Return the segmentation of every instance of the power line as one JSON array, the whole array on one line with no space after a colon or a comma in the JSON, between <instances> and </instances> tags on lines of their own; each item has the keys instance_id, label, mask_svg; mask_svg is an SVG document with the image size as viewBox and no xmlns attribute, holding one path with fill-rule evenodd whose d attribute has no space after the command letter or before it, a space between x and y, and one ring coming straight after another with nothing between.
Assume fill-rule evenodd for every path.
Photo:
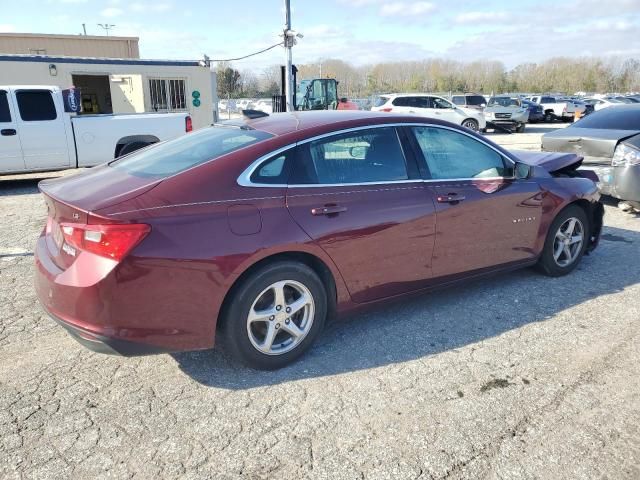
<instances>
[{"instance_id":1,"label":"power line","mask_svg":"<svg viewBox=\"0 0 640 480\"><path fill-rule=\"evenodd\" d=\"M284 42L280 42L276 44L275 44L264 49L247 55L235 58L223 59L212 59L209 61L214 62L226 62L242 60L268 51L278 46L282 46Z\"/></svg>"}]
</instances>

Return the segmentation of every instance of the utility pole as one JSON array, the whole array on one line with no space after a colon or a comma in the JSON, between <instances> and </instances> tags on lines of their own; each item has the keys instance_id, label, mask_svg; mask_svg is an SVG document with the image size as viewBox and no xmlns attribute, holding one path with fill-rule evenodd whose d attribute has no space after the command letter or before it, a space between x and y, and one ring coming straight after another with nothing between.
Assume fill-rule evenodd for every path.
<instances>
[{"instance_id":1,"label":"utility pole","mask_svg":"<svg viewBox=\"0 0 640 480\"><path fill-rule=\"evenodd\" d=\"M286 107L286 111L291 112L294 110L293 105L292 70L292 48L295 43L295 36L291 29L291 17L290 0L284 0L285 15L284 45L286 52L285 86Z\"/></svg>"},{"instance_id":2,"label":"utility pole","mask_svg":"<svg viewBox=\"0 0 640 480\"><path fill-rule=\"evenodd\" d=\"M83 31L85 36L87 35L86 28L86 27L85 23L82 23Z\"/></svg>"},{"instance_id":3,"label":"utility pole","mask_svg":"<svg viewBox=\"0 0 640 480\"><path fill-rule=\"evenodd\" d=\"M116 25L112 24L105 24L99 23L97 25L104 29L106 33L106 36L109 36L109 30L113 29Z\"/></svg>"}]
</instances>

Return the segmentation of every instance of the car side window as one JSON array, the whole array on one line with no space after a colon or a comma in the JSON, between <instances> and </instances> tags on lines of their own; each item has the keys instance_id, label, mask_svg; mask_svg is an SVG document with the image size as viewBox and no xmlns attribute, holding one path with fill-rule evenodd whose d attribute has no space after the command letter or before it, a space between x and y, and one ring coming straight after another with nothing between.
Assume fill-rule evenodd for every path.
<instances>
[{"instance_id":1,"label":"car side window","mask_svg":"<svg viewBox=\"0 0 640 480\"><path fill-rule=\"evenodd\" d=\"M51 92L46 90L27 90L15 92L21 119L24 121L48 121L57 119L57 115Z\"/></svg>"},{"instance_id":2,"label":"car side window","mask_svg":"<svg viewBox=\"0 0 640 480\"><path fill-rule=\"evenodd\" d=\"M286 152L277 154L261 163L253 172L250 177L250 181L255 184L278 184L282 185L287 183L290 169L290 161L294 156L293 149Z\"/></svg>"},{"instance_id":3,"label":"car side window","mask_svg":"<svg viewBox=\"0 0 640 480\"><path fill-rule=\"evenodd\" d=\"M453 96L452 98L452 102L457 105L465 105L465 97L461 96Z\"/></svg>"},{"instance_id":4,"label":"car side window","mask_svg":"<svg viewBox=\"0 0 640 480\"><path fill-rule=\"evenodd\" d=\"M410 106L410 97L397 97L392 101L392 105L396 106L407 107L405 106Z\"/></svg>"},{"instance_id":5,"label":"car side window","mask_svg":"<svg viewBox=\"0 0 640 480\"><path fill-rule=\"evenodd\" d=\"M496 151L479 141L467 135L451 130L433 127L414 127L413 131L420 148L422 152L432 179L465 179L501 177L513 177L513 166Z\"/></svg>"},{"instance_id":6,"label":"car side window","mask_svg":"<svg viewBox=\"0 0 640 480\"><path fill-rule=\"evenodd\" d=\"M432 108L432 104L431 99L430 97L414 97L416 102L415 106L418 108Z\"/></svg>"},{"instance_id":7,"label":"car side window","mask_svg":"<svg viewBox=\"0 0 640 480\"><path fill-rule=\"evenodd\" d=\"M407 180L409 177L405 158L394 127L382 127L333 136L304 144L300 149L300 157L289 184L341 184L396 181Z\"/></svg>"},{"instance_id":8,"label":"car side window","mask_svg":"<svg viewBox=\"0 0 640 480\"><path fill-rule=\"evenodd\" d=\"M436 97L432 97L431 99L433 103L433 107L431 108L443 109L452 108L452 105L447 101Z\"/></svg>"},{"instance_id":9,"label":"car side window","mask_svg":"<svg viewBox=\"0 0 640 480\"><path fill-rule=\"evenodd\" d=\"M7 93L6 91L0 90L0 123L6 123L11 122L11 117L9 109Z\"/></svg>"}]
</instances>

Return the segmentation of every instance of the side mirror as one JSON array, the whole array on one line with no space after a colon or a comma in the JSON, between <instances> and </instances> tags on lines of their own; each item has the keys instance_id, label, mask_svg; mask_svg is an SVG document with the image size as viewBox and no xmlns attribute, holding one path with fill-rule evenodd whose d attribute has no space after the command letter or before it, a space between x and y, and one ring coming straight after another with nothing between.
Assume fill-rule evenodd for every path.
<instances>
[{"instance_id":1,"label":"side mirror","mask_svg":"<svg viewBox=\"0 0 640 480\"><path fill-rule=\"evenodd\" d=\"M364 159L366 156L366 147L362 146L353 146L355 147L350 147L349 152L350 156L353 158L360 159Z\"/></svg>"},{"instance_id":2,"label":"side mirror","mask_svg":"<svg viewBox=\"0 0 640 480\"><path fill-rule=\"evenodd\" d=\"M515 170L514 174L516 179L528 179L530 175L531 171L531 167L529 165L519 162L517 162L515 166Z\"/></svg>"}]
</instances>

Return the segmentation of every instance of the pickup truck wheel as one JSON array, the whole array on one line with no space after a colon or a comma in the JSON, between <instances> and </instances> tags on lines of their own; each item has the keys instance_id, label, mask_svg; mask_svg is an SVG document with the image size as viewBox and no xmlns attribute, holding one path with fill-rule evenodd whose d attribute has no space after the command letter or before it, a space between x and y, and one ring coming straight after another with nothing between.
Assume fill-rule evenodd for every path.
<instances>
[{"instance_id":1,"label":"pickup truck wheel","mask_svg":"<svg viewBox=\"0 0 640 480\"><path fill-rule=\"evenodd\" d=\"M554 114L550 112L546 112L548 113L545 113L544 120L546 123L552 123L554 120Z\"/></svg>"},{"instance_id":2,"label":"pickup truck wheel","mask_svg":"<svg viewBox=\"0 0 640 480\"><path fill-rule=\"evenodd\" d=\"M132 142L124 145L120 150L116 158L122 156L123 156L150 145L150 143L144 142Z\"/></svg>"}]
</instances>

